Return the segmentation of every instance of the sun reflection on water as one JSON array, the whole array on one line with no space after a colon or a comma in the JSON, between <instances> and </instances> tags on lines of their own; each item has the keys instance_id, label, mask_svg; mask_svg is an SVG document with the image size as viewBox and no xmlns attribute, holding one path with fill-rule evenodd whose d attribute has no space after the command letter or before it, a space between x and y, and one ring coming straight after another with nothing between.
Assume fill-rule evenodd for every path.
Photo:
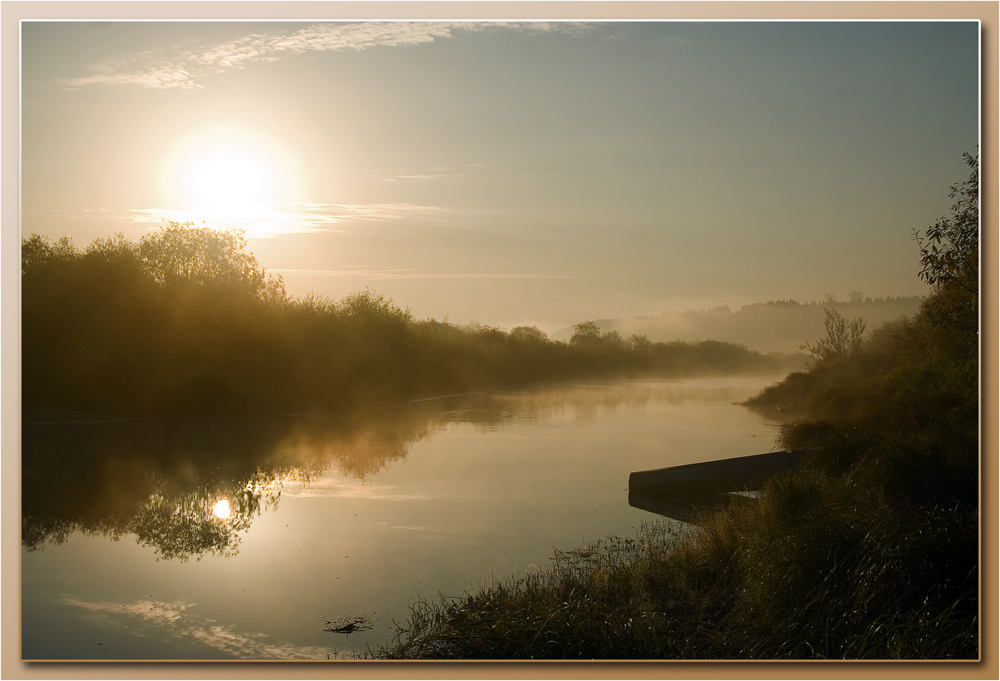
<instances>
[{"instance_id":1,"label":"sun reflection on water","mask_svg":"<svg viewBox=\"0 0 1000 681\"><path fill-rule=\"evenodd\" d=\"M213 508L213 512L216 517L223 520L228 519L231 513L229 503L227 499L223 498L216 502Z\"/></svg>"}]
</instances>

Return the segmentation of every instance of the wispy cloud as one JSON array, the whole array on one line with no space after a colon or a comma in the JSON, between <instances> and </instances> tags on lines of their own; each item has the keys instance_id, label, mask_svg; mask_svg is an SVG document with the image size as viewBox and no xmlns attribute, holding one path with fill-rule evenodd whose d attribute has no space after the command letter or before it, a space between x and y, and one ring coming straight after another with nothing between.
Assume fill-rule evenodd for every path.
<instances>
[{"instance_id":1,"label":"wispy cloud","mask_svg":"<svg viewBox=\"0 0 1000 681\"><path fill-rule=\"evenodd\" d=\"M338 203L291 203L278 206L255 206L240 210L227 209L217 210L200 208L187 210L173 210L161 208L146 208L127 211L132 222L161 224L164 220L183 223L189 222L219 229L241 229L250 237L262 238L279 236L283 234L307 234L315 232L345 232L358 227L360 223L383 222L402 222L427 225L448 211L434 206L421 206L405 203L347 204Z\"/></svg>"},{"instance_id":2,"label":"wispy cloud","mask_svg":"<svg viewBox=\"0 0 1000 681\"><path fill-rule=\"evenodd\" d=\"M285 660L330 658L337 655L332 649L313 646L298 646L288 643L275 643L265 640L268 636L262 633L248 634L239 633L222 626L212 625L205 627L193 627L184 632L205 645L237 658L246 659L276 659Z\"/></svg>"},{"instance_id":3,"label":"wispy cloud","mask_svg":"<svg viewBox=\"0 0 1000 681\"><path fill-rule=\"evenodd\" d=\"M300 202L280 206L281 210L298 216L302 219L312 221L317 224L341 224L353 221L386 221L417 218L424 219L435 218L449 212L439 207L400 203L364 204L337 204Z\"/></svg>"},{"instance_id":4,"label":"wispy cloud","mask_svg":"<svg viewBox=\"0 0 1000 681\"><path fill-rule=\"evenodd\" d=\"M368 483L362 481L332 477L326 477L306 482L286 481L281 484L281 495L293 497L340 497L359 498L388 501L402 501L425 500L431 499L434 495L426 491L417 490L413 491L403 491L393 486Z\"/></svg>"},{"instance_id":5,"label":"wispy cloud","mask_svg":"<svg viewBox=\"0 0 1000 681\"><path fill-rule=\"evenodd\" d=\"M145 51L137 54L105 60L92 64L88 69L91 74L81 77L64 79L65 84L71 88L104 85L128 85L141 87L166 89L170 88L193 89L200 87L192 80L186 58L179 56L170 57L149 51Z\"/></svg>"},{"instance_id":6,"label":"wispy cloud","mask_svg":"<svg viewBox=\"0 0 1000 681\"><path fill-rule=\"evenodd\" d=\"M416 181L429 181L467 177L467 174L454 172L442 171L434 171L418 174L390 173L369 176L385 182Z\"/></svg>"},{"instance_id":7,"label":"wispy cloud","mask_svg":"<svg viewBox=\"0 0 1000 681\"><path fill-rule=\"evenodd\" d=\"M156 624L171 624L180 620L186 610L193 604L184 601L168 602L142 600L127 604L105 601L86 601L70 596L66 596L61 599L60 603L81 608L92 612L132 616Z\"/></svg>"},{"instance_id":8,"label":"wispy cloud","mask_svg":"<svg viewBox=\"0 0 1000 681\"><path fill-rule=\"evenodd\" d=\"M387 529L393 531L415 532L430 535L435 535L454 534L454 531L438 529L425 526L389 525L391 524L379 521L374 524L381 529Z\"/></svg>"},{"instance_id":9,"label":"wispy cloud","mask_svg":"<svg viewBox=\"0 0 1000 681\"><path fill-rule=\"evenodd\" d=\"M214 209L210 208L184 209L147 208L125 210L93 209L41 211L26 209L37 217L82 218L102 218L131 223L158 225L165 220L219 229L242 229L248 237L265 238L287 234L325 232L343 232L361 228L361 223L392 222L426 225L437 224L438 218L449 212L442 208L401 203L367 204L335 204L302 202L279 205L261 205L238 209Z\"/></svg>"},{"instance_id":10,"label":"wispy cloud","mask_svg":"<svg viewBox=\"0 0 1000 681\"><path fill-rule=\"evenodd\" d=\"M24 209L35 218L88 219L100 218L129 223L159 225L166 221L188 223L218 229L242 229L249 238L268 238L286 234L328 232L345 232L361 229L365 223L393 222L422 227L440 226L442 217L452 212L440 207L400 203L358 204L339 204L299 202L279 205L258 205L241 208L206 208L184 209L147 208L122 210L104 209L50 210Z\"/></svg>"},{"instance_id":11,"label":"wispy cloud","mask_svg":"<svg viewBox=\"0 0 1000 681\"><path fill-rule=\"evenodd\" d=\"M290 643L273 642L265 633L241 633L230 627L218 625L212 619L195 616L189 610L196 604L183 601L171 602L149 601L145 600L126 603L103 601L88 601L70 596L63 596L59 603L99 614L112 626L139 635L146 635L152 626L159 634L179 638L190 638L227 656L244 659L327 659L337 656L337 652L326 647L300 646Z\"/></svg>"},{"instance_id":12,"label":"wispy cloud","mask_svg":"<svg viewBox=\"0 0 1000 681\"><path fill-rule=\"evenodd\" d=\"M255 33L197 51L177 51L173 53L147 51L91 64L88 75L63 80L71 88L117 85L167 89L172 88L191 90L204 87L200 81L206 76L259 62L272 62L284 57L308 52L360 50L383 46L416 45L450 37L457 32L483 31L500 28L536 32L579 32L586 29L580 24L561 22L399 22L374 22L313 24L295 31Z\"/></svg>"},{"instance_id":13,"label":"wispy cloud","mask_svg":"<svg viewBox=\"0 0 1000 681\"><path fill-rule=\"evenodd\" d=\"M399 268L393 269L363 268L339 270L321 270L309 269L277 268L270 271L283 275L367 279L451 279L457 280L472 279L571 279L576 277L557 275L523 274L517 273L461 273L427 272L415 269Z\"/></svg>"}]
</instances>

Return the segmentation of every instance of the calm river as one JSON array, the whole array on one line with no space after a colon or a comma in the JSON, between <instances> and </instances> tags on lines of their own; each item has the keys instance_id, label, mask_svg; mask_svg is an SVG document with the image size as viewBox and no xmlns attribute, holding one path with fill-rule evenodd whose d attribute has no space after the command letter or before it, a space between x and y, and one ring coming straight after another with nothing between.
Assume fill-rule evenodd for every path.
<instances>
[{"instance_id":1,"label":"calm river","mask_svg":"<svg viewBox=\"0 0 1000 681\"><path fill-rule=\"evenodd\" d=\"M493 576L519 575L548 566L554 547L572 550L611 534L630 536L658 515L628 506L628 475L633 471L772 451L777 425L735 404L774 381L757 377L633 382L425 400L367 423L335 423L308 416L210 423L134 421L80 424L52 414L23 425L22 658L27 659L322 659L348 656L389 641L416 600L459 596ZM374 627L343 634L323 630L362 617Z\"/></svg>"}]
</instances>

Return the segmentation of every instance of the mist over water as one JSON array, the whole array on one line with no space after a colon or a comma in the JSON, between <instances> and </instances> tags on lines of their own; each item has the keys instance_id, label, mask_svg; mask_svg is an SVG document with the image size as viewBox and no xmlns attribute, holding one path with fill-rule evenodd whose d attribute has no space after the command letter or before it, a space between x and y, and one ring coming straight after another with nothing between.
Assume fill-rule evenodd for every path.
<instances>
[{"instance_id":1,"label":"mist over water","mask_svg":"<svg viewBox=\"0 0 1000 681\"><path fill-rule=\"evenodd\" d=\"M41 659L236 658L326 658L386 642L416 597L458 596L489 578L520 574L547 564L554 547L573 548L611 534L629 535L658 516L627 505L628 475L632 471L772 450L776 424L732 403L758 393L769 381L758 377L587 384L512 393L489 393L425 400L366 422L342 423L306 416L273 419L26 425L23 545L24 657ZM323 630L332 620L364 614L374 627L344 635ZM47 626L58 620L66 633L54 640ZM230 514L219 517L219 500L226 500Z\"/></svg>"}]
</instances>

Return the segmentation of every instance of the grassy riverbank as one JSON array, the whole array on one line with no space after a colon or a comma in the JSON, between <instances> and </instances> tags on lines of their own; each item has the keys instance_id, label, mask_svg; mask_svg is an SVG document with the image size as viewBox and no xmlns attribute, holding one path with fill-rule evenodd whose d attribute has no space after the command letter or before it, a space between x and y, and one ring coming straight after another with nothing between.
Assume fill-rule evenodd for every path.
<instances>
[{"instance_id":1,"label":"grassy riverbank","mask_svg":"<svg viewBox=\"0 0 1000 681\"><path fill-rule=\"evenodd\" d=\"M707 520L698 532L679 537L665 524L651 525L635 539L611 538L584 549L556 553L552 566L536 574L491 583L459 600L417 603L395 642L371 653L377 659L890 659L932 658L965 659L977 657L977 621L976 524L955 508L902 511L825 479L799 477L774 484L761 506L742 506Z\"/></svg>"},{"instance_id":2,"label":"grassy riverbank","mask_svg":"<svg viewBox=\"0 0 1000 681\"><path fill-rule=\"evenodd\" d=\"M371 653L378 659L975 659L978 655L979 618L978 517L975 507L950 498L923 503L904 502L856 468L843 475L807 468L771 479L758 500L744 500L702 518L697 529L680 536L665 523L648 527L636 539L610 538L585 549L556 553L552 565L540 573L489 584L459 600L418 603L393 643Z\"/></svg>"},{"instance_id":3,"label":"grassy riverbank","mask_svg":"<svg viewBox=\"0 0 1000 681\"><path fill-rule=\"evenodd\" d=\"M747 406L797 416L781 429L780 447L810 450L796 470L769 479L756 500L745 499L701 518L696 529L679 537L658 525L634 539L610 539L586 550L557 554L553 566L539 574L488 585L458 601L419 604L394 643L372 653L378 658L633 659L645 658L974 659L979 655L979 452L978 257L978 164L970 157L971 178L953 189L954 212L918 238L923 277L934 289L917 314L866 334L864 322L827 314L826 336L810 346L811 368L765 390Z\"/></svg>"}]
</instances>

